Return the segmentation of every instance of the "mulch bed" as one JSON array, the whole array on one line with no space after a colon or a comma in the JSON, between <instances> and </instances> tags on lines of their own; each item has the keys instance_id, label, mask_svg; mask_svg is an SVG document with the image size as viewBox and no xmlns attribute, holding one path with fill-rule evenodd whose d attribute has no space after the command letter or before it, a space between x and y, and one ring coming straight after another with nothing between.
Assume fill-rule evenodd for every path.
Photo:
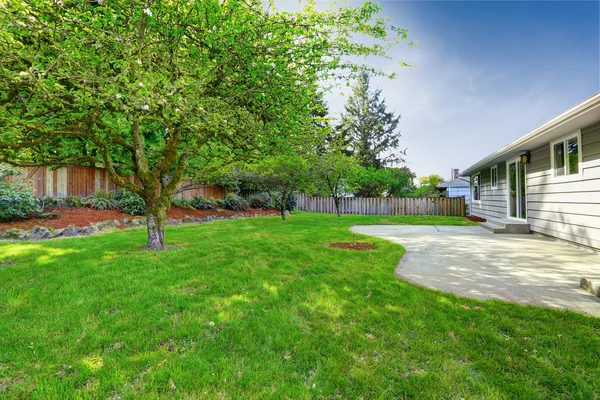
<instances>
[{"instance_id":1,"label":"mulch bed","mask_svg":"<svg viewBox=\"0 0 600 400\"><path fill-rule=\"evenodd\" d=\"M44 212L57 212L60 218L54 219L41 219L37 218L27 219L9 222L0 222L0 232L11 228L26 229L32 229L35 225L49 227L56 229L65 228L70 225L81 227L87 226L91 223L95 223L110 220L110 221L117 220L121 221L125 218L131 219L134 217L117 210L96 210L91 208L81 207L64 208L54 207L46 207ZM224 211L210 210L193 210L176 207L171 207L168 217L178 220L186 216L201 218L212 216L217 216L230 217L241 212L225 210ZM252 209L241 213L246 213L264 215L277 213L277 210L263 210ZM117 227L123 229L124 226Z\"/></svg>"},{"instance_id":2,"label":"mulch bed","mask_svg":"<svg viewBox=\"0 0 600 400\"><path fill-rule=\"evenodd\" d=\"M329 247L334 248L338 248L350 250L363 251L372 250L377 249L377 246L372 244L359 242L337 242L335 243L331 243L330 242Z\"/></svg>"},{"instance_id":3,"label":"mulch bed","mask_svg":"<svg viewBox=\"0 0 600 400\"><path fill-rule=\"evenodd\" d=\"M467 216L466 218L474 222L486 222L486 219L475 216Z\"/></svg>"}]
</instances>

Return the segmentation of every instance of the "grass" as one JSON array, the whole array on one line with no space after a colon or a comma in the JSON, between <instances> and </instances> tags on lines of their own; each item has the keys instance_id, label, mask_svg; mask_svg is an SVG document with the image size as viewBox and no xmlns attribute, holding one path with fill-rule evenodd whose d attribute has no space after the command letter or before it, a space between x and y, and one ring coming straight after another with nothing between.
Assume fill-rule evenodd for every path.
<instances>
[{"instance_id":1,"label":"grass","mask_svg":"<svg viewBox=\"0 0 600 400\"><path fill-rule=\"evenodd\" d=\"M175 247L163 253L140 251L146 240L144 229L121 231L92 237L31 243L0 243L0 395L9 398L333 398L374 399L401 398L440 399L565 398L596 399L600 393L600 320L571 312L493 301L477 301L418 287L395 278L394 270L404 251L401 246L375 238L356 235L360 240L378 245L377 251L357 252L327 247L330 242L352 240L350 225L380 223L472 225L463 218L352 216L337 217L298 212L284 222L274 216L167 228L167 241Z\"/></svg>"}]
</instances>

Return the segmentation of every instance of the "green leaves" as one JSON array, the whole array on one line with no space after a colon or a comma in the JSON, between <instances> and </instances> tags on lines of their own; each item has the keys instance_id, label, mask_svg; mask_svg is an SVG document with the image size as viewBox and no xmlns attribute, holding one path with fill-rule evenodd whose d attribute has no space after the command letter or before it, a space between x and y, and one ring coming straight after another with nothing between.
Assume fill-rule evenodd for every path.
<instances>
[{"instance_id":1,"label":"green leaves","mask_svg":"<svg viewBox=\"0 0 600 400\"><path fill-rule=\"evenodd\" d=\"M368 2L361 6L321 11L310 1L294 13L281 12L272 7L267 9L260 0L187 1L181 0L148 2L140 0L112 0L103 2L42 0L38 1L14 0L0 4L0 160L20 165L39 164L58 166L72 164L106 167L114 182L133 191L140 190L119 178L119 173L136 173L149 193L163 189L166 196L176 180L190 169L213 170L241 160L254 160L264 155L295 147L306 148L315 138L313 111L315 94L333 74L342 74L351 79L360 69L353 56L384 56L395 38L396 30L376 15L382 10L377 4Z\"/></svg>"},{"instance_id":2,"label":"green leaves","mask_svg":"<svg viewBox=\"0 0 600 400\"><path fill-rule=\"evenodd\" d=\"M351 154L357 157L361 165L366 168L371 167L378 169L403 161L404 151L398 150L400 133L396 131L401 116L395 116L395 112L388 112L385 99L381 99L381 89L371 90L370 85L370 77L368 71L362 71L360 76L345 107L345 112L342 116L341 124L337 129L337 133L341 140L346 143L351 150Z\"/></svg>"}]
</instances>

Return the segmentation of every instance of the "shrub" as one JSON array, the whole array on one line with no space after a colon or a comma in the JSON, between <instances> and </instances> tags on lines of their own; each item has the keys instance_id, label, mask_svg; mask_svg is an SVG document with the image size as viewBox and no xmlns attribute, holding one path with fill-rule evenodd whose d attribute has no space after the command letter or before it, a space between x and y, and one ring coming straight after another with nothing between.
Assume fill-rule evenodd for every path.
<instances>
[{"instance_id":1,"label":"shrub","mask_svg":"<svg viewBox=\"0 0 600 400\"><path fill-rule=\"evenodd\" d=\"M210 200L208 201L212 201L215 205L216 208L222 208L226 205L225 204L223 199L215 199L212 197L208 199Z\"/></svg>"},{"instance_id":2,"label":"shrub","mask_svg":"<svg viewBox=\"0 0 600 400\"><path fill-rule=\"evenodd\" d=\"M120 205L123 212L130 215L146 215L146 205L144 199L136 193L129 191L125 190L117 195L120 200Z\"/></svg>"},{"instance_id":3,"label":"shrub","mask_svg":"<svg viewBox=\"0 0 600 400\"><path fill-rule=\"evenodd\" d=\"M257 194L250 196L248 202L250 207L264 210L268 209L272 201L269 195L265 193L261 193L263 194Z\"/></svg>"},{"instance_id":4,"label":"shrub","mask_svg":"<svg viewBox=\"0 0 600 400\"><path fill-rule=\"evenodd\" d=\"M286 205L287 210L291 212L292 211L297 208L297 198L295 193L290 193L288 196L287 202Z\"/></svg>"},{"instance_id":5,"label":"shrub","mask_svg":"<svg viewBox=\"0 0 600 400\"><path fill-rule=\"evenodd\" d=\"M85 205L92 208L99 210L116 210L120 209L120 205L118 201L99 197L92 196L85 200Z\"/></svg>"},{"instance_id":6,"label":"shrub","mask_svg":"<svg viewBox=\"0 0 600 400\"><path fill-rule=\"evenodd\" d=\"M217 207L215 203L213 198L209 199L205 199L205 198L200 196L196 196L191 200L191 204L195 209L202 210L213 210Z\"/></svg>"},{"instance_id":7,"label":"shrub","mask_svg":"<svg viewBox=\"0 0 600 400\"><path fill-rule=\"evenodd\" d=\"M20 182L12 182L0 181L0 220L6 221L21 218L25 218L29 214L36 214L41 212L38 201L33 194L33 191L24 184Z\"/></svg>"},{"instance_id":8,"label":"shrub","mask_svg":"<svg viewBox=\"0 0 600 400\"><path fill-rule=\"evenodd\" d=\"M47 207L64 207L65 205L65 199L59 198L52 196L45 196L38 199L42 208Z\"/></svg>"},{"instance_id":9,"label":"shrub","mask_svg":"<svg viewBox=\"0 0 600 400\"><path fill-rule=\"evenodd\" d=\"M171 205L171 207L182 207L181 203L182 204L180 199L171 199L170 203Z\"/></svg>"},{"instance_id":10,"label":"shrub","mask_svg":"<svg viewBox=\"0 0 600 400\"><path fill-rule=\"evenodd\" d=\"M233 193L228 193L224 199L223 204L224 208L235 211L248 211L248 202L239 196Z\"/></svg>"},{"instance_id":11,"label":"shrub","mask_svg":"<svg viewBox=\"0 0 600 400\"><path fill-rule=\"evenodd\" d=\"M286 210L291 212L295 209L297 205L297 201L296 196L294 193L290 193L287 198L286 206ZM272 204L273 209L274 208L279 209L280 207L278 203L274 201ZM277 192L275 195L276 199L281 199L281 192Z\"/></svg>"},{"instance_id":12,"label":"shrub","mask_svg":"<svg viewBox=\"0 0 600 400\"><path fill-rule=\"evenodd\" d=\"M58 219L60 216L61 215L57 212L43 212L41 213L36 215L36 218L45 219Z\"/></svg>"},{"instance_id":13,"label":"shrub","mask_svg":"<svg viewBox=\"0 0 600 400\"><path fill-rule=\"evenodd\" d=\"M115 194L107 192L103 190L97 190L94 195L87 198L84 203L86 205L89 207L100 210L115 210L120 209L120 205L117 199Z\"/></svg>"},{"instance_id":14,"label":"shrub","mask_svg":"<svg viewBox=\"0 0 600 400\"><path fill-rule=\"evenodd\" d=\"M195 209L192 204L192 200L182 199L172 199L171 202L171 206L176 207L190 209L194 210Z\"/></svg>"},{"instance_id":15,"label":"shrub","mask_svg":"<svg viewBox=\"0 0 600 400\"><path fill-rule=\"evenodd\" d=\"M65 207L81 207L84 203L83 199L81 197L77 196L69 196L64 199L64 203Z\"/></svg>"},{"instance_id":16,"label":"shrub","mask_svg":"<svg viewBox=\"0 0 600 400\"><path fill-rule=\"evenodd\" d=\"M106 199L109 200L117 200L117 194L100 189L98 190L97 190L93 196L93 197Z\"/></svg>"}]
</instances>

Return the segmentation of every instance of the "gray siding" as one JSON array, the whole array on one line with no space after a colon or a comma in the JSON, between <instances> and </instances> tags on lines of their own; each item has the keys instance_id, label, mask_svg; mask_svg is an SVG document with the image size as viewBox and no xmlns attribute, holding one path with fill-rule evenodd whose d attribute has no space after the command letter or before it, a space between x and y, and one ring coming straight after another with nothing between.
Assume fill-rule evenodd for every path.
<instances>
[{"instance_id":1,"label":"gray siding","mask_svg":"<svg viewBox=\"0 0 600 400\"><path fill-rule=\"evenodd\" d=\"M468 187L448 187L446 190L446 197L465 197L465 202L470 205L470 188Z\"/></svg>"},{"instance_id":2,"label":"gray siding","mask_svg":"<svg viewBox=\"0 0 600 400\"><path fill-rule=\"evenodd\" d=\"M471 214L484 218L506 218L507 214L507 198L506 185L507 181L506 176L506 163L503 162L498 164L498 189L491 189L491 171L489 167L481 171L481 201L479 202L472 200L471 203Z\"/></svg>"},{"instance_id":3,"label":"gray siding","mask_svg":"<svg viewBox=\"0 0 600 400\"><path fill-rule=\"evenodd\" d=\"M550 144L546 145L531 152L531 163L527 165L527 195L528 221L532 231L549 235L596 248L600 248L600 122L589 127L582 129L582 179L568 182L557 182L552 180L550 154Z\"/></svg>"}]
</instances>

